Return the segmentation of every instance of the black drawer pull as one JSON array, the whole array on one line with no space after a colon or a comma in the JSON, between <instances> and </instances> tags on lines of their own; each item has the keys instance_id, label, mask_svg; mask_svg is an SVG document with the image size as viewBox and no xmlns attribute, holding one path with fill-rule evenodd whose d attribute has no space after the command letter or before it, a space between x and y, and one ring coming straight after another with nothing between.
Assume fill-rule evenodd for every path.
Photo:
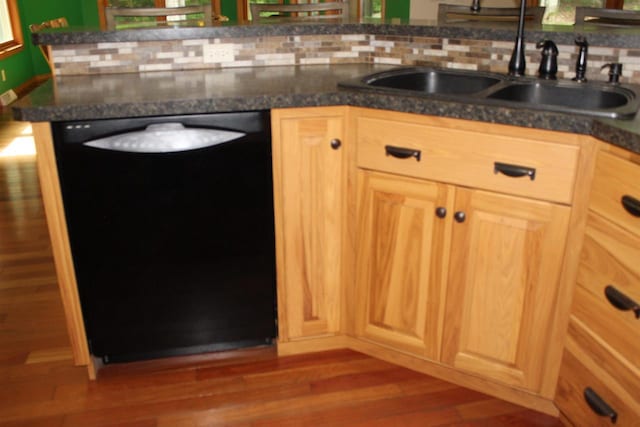
<instances>
[{"instance_id":1,"label":"black drawer pull","mask_svg":"<svg viewBox=\"0 0 640 427\"><path fill-rule=\"evenodd\" d=\"M611 285L607 285L605 289L605 295L609 302L616 308L623 311L628 311L630 310L634 312L636 318L640 320L640 306L634 301Z\"/></svg>"},{"instance_id":2,"label":"black drawer pull","mask_svg":"<svg viewBox=\"0 0 640 427\"><path fill-rule=\"evenodd\" d=\"M528 176L532 181L535 180L536 170L535 168L504 163L494 162L494 173L496 174L501 173L507 176L512 177L519 177Z\"/></svg>"},{"instance_id":3,"label":"black drawer pull","mask_svg":"<svg viewBox=\"0 0 640 427\"><path fill-rule=\"evenodd\" d=\"M626 211L632 215L636 217L640 217L640 200L628 195L624 195L621 200L623 206Z\"/></svg>"},{"instance_id":4,"label":"black drawer pull","mask_svg":"<svg viewBox=\"0 0 640 427\"><path fill-rule=\"evenodd\" d=\"M616 423L618 414L614 410L594 391L590 387L586 387L584 391L584 397L586 401L592 410L597 414L601 416L605 416L610 418L612 423Z\"/></svg>"},{"instance_id":5,"label":"black drawer pull","mask_svg":"<svg viewBox=\"0 0 640 427\"><path fill-rule=\"evenodd\" d=\"M404 159L413 157L417 161L421 161L421 151L413 149L388 145L385 146L386 155L389 156L389 155L397 158Z\"/></svg>"}]
</instances>

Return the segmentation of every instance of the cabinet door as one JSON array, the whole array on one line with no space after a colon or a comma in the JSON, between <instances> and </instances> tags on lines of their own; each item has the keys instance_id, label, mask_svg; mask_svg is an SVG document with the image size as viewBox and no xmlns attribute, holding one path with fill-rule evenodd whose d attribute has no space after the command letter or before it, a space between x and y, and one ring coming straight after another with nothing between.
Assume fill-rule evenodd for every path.
<instances>
[{"instance_id":1,"label":"cabinet door","mask_svg":"<svg viewBox=\"0 0 640 427\"><path fill-rule=\"evenodd\" d=\"M456 193L456 215L461 222L454 223L452 235L450 272L446 308L443 353L443 361L459 369L475 373L511 385L535 391L539 390L545 364L546 338L550 330L564 248L570 209L565 206L474 190L458 189Z\"/></svg>"},{"instance_id":2,"label":"cabinet door","mask_svg":"<svg viewBox=\"0 0 640 427\"><path fill-rule=\"evenodd\" d=\"M448 200L449 187L443 184L375 172L359 171L359 187L357 276L360 310L358 325L359 335L370 340L433 359L438 359L440 347L447 251L445 233L450 220L436 216L436 208L450 208Z\"/></svg>"},{"instance_id":3,"label":"cabinet door","mask_svg":"<svg viewBox=\"0 0 640 427\"><path fill-rule=\"evenodd\" d=\"M283 342L297 338L331 334L339 331L340 311L340 287L343 263L342 259L346 169L344 138L345 125L342 110L338 108L311 108L307 109L277 110L272 113L273 135L274 190L275 204L277 259L278 270L279 338Z\"/></svg>"}]
</instances>

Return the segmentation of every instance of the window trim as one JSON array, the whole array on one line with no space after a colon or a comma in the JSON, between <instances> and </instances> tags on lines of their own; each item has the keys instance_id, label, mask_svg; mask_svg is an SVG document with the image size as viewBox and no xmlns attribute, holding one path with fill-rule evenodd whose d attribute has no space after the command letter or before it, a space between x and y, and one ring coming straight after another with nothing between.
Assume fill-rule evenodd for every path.
<instances>
[{"instance_id":1,"label":"window trim","mask_svg":"<svg viewBox=\"0 0 640 427\"><path fill-rule=\"evenodd\" d=\"M100 26L102 30L106 30L107 28L105 12L105 8L109 6L111 0L97 0ZM212 11L214 15L220 15L220 0L210 0L212 7ZM154 0L155 7L165 7L165 0Z\"/></svg>"},{"instance_id":2,"label":"window trim","mask_svg":"<svg viewBox=\"0 0 640 427\"><path fill-rule=\"evenodd\" d=\"M13 39L7 42L0 43L0 60L19 52L24 48L24 41L20 18L16 0L4 0L7 4L10 19L12 28Z\"/></svg>"}]
</instances>

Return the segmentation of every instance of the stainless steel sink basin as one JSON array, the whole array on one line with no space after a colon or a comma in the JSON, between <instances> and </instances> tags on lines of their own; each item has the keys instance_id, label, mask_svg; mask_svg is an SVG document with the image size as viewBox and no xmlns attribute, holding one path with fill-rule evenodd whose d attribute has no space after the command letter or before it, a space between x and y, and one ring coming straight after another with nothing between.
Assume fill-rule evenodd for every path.
<instances>
[{"instance_id":1,"label":"stainless steel sink basin","mask_svg":"<svg viewBox=\"0 0 640 427\"><path fill-rule=\"evenodd\" d=\"M499 83L501 79L480 73L471 73L464 71L429 69L405 69L404 72L391 71L391 72L377 74L364 79L363 83L370 86L390 89L405 90L430 94L471 94L479 92Z\"/></svg>"},{"instance_id":2,"label":"stainless steel sink basin","mask_svg":"<svg viewBox=\"0 0 640 427\"><path fill-rule=\"evenodd\" d=\"M569 112L587 114L606 117L621 118L634 115L638 109L638 105L635 93L629 89L617 85L564 82L543 82L529 81L521 83L514 82L487 94L487 98L497 100L526 104L535 108L553 109L563 112Z\"/></svg>"},{"instance_id":3,"label":"stainless steel sink basin","mask_svg":"<svg viewBox=\"0 0 640 427\"><path fill-rule=\"evenodd\" d=\"M499 106L513 108L523 108L546 111L619 119L630 119L634 117L640 105L638 88L598 82L584 82L580 83L566 80L551 81L525 77L511 77L501 74L467 70L442 69L429 67L403 67L377 73L340 83L343 88L420 96L451 101Z\"/></svg>"}]
</instances>

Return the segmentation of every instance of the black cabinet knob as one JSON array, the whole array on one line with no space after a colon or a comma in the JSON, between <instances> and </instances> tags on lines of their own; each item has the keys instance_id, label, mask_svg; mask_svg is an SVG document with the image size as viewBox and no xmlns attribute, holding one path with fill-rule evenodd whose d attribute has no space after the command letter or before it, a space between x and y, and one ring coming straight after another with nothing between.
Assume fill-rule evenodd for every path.
<instances>
[{"instance_id":1,"label":"black cabinet knob","mask_svg":"<svg viewBox=\"0 0 640 427\"><path fill-rule=\"evenodd\" d=\"M336 138L335 138L330 141L330 143L331 147L335 150L339 149L341 146L341 140Z\"/></svg>"},{"instance_id":2,"label":"black cabinet knob","mask_svg":"<svg viewBox=\"0 0 640 427\"><path fill-rule=\"evenodd\" d=\"M439 218L445 218L447 213L447 209L444 207L437 207L435 211L436 216Z\"/></svg>"},{"instance_id":3,"label":"black cabinet knob","mask_svg":"<svg viewBox=\"0 0 640 427\"><path fill-rule=\"evenodd\" d=\"M466 219L466 214L464 213L465 212L459 211L455 213L454 216L455 221L459 223L463 223Z\"/></svg>"}]
</instances>

